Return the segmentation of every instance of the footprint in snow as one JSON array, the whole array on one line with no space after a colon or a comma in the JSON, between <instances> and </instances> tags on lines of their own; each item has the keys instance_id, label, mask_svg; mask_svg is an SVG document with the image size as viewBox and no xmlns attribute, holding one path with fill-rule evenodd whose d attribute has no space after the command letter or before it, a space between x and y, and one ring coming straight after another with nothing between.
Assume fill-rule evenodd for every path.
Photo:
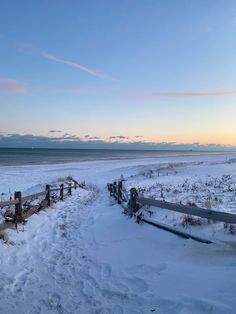
<instances>
[{"instance_id":1,"label":"footprint in snow","mask_svg":"<svg viewBox=\"0 0 236 314\"><path fill-rule=\"evenodd\" d=\"M60 314L64 313L64 311L60 302L61 300L60 296L58 294L54 293L55 294L52 294L47 302L47 306L49 310L55 310Z\"/></svg>"},{"instance_id":2,"label":"footprint in snow","mask_svg":"<svg viewBox=\"0 0 236 314\"><path fill-rule=\"evenodd\" d=\"M112 310L112 313L117 314L124 314L124 311L122 307L118 305L115 305Z\"/></svg>"},{"instance_id":3,"label":"footprint in snow","mask_svg":"<svg viewBox=\"0 0 236 314\"><path fill-rule=\"evenodd\" d=\"M109 265L105 265L104 267L103 265L102 273L102 277L106 279L109 279L111 277L112 269Z\"/></svg>"},{"instance_id":4,"label":"footprint in snow","mask_svg":"<svg viewBox=\"0 0 236 314\"><path fill-rule=\"evenodd\" d=\"M143 264L138 264L131 267L126 268L126 272L130 274L130 273L135 274L139 273L139 274L143 275L144 273L145 277L147 275L151 275L152 277L160 274L167 269L167 265L163 264L159 264L154 267L154 266L147 265Z\"/></svg>"},{"instance_id":5,"label":"footprint in snow","mask_svg":"<svg viewBox=\"0 0 236 314\"><path fill-rule=\"evenodd\" d=\"M146 292L149 288L147 282L145 280L135 277L131 277L133 278L128 278L125 280L127 284L131 291L135 293L141 293Z\"/></svg>"}]
</instances>

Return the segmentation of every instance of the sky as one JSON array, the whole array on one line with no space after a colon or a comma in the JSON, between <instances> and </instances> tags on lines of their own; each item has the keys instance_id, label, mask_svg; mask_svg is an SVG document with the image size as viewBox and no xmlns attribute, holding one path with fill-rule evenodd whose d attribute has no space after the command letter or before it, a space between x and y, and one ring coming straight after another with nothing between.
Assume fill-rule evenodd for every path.
<instances>
[{"instance_id":1,"label":"sky","mask_svg":"<svg viewBox=\"0 0 236 314\"><path fill-rule=\"evenodd\" d=\"M106 0L43 0L39 1L25 0L0 1L0 147L39 147L107 148L111 147L172 149L187 148L236 149L236 0Z\"/></svg>"}]
</instances>

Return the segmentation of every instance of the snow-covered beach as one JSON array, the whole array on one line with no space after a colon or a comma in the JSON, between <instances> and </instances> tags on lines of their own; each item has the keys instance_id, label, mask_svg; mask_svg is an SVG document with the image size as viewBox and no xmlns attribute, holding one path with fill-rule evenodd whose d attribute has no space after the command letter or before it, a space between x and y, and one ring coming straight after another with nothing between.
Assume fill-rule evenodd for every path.
<instances>
[{"instance_id":1,"label":"snow-covered beach","mask_svg":"<svg viewBox=\"0 0 236 314\"><path fill-rule=\"evenodd\" d=\"M19 226L19 231L12 230L5 232L10 244L0 243L1 259L1 268L0 313L79 313L83 314L104 313L118 314L157 313L177 314L220 313L235 313L236 302L235 298L236 252L236 234L232 234L222 223L207 223L203 221L193 226L183 224L183 215L153 208L153 217L158 220L210 238L216 243L208 245L181 238L162 230L143 224L139 225L133 220L122 214L122 209L109 195L105 185L124 175L127 190L132 187L139 188L145 195L174 202L191 203L207 208L236 213L236 154L229 154L182 156L123 160L97 161L51 165L1 167L0 192L9 198L9 191L21 190L25 195L40 191L48 185L72 175L77 180L86 182L87 188L74 191L73 196L31 217L25 226Z\"/></svg>"}]
</instances>

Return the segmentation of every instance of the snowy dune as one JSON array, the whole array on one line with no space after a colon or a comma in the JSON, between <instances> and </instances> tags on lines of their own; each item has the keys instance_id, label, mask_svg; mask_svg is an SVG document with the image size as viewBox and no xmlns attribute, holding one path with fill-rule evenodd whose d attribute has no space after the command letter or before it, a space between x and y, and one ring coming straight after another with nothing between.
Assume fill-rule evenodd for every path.
<instances>
[{"instance_id":1,"label":"snowy dune","mask_svg":"<svg viewBox=\"0 0 236 314\"><path fill-rule=\"evenodd\" d=\"M153 209L153 218L161 220L197 234L201 233L212 239L217 239L216 244L207 245L180 238L172 234L145 224L139 225L123 214L121 208L110 198L105 185L124 174L126 188L137 187L147 196L184 203L193 202L200 206L206 205L218 210L236 212L236 161L236 154L224 154L220 155L159 158L132 160L105 161L50 165L0 168L1 179L0 192L6 193L4 197L9 198L9 191L21 190L25 195L42 190L47 183L53 184L70 175L80 181L86 180L87 190L77 189L72 196L37 215L32 216L24 227L20 226L18 231L8 231L6 236L14 245L0 244L1 258L1 266L0 313L79 313L84 314L103 313L120 314L165 313L163 314L235 313L236 235L231 235L222 223L212 224L203 223L199 226L182 226L182 215L162 210Z\"/></svg>"}]
</instances>

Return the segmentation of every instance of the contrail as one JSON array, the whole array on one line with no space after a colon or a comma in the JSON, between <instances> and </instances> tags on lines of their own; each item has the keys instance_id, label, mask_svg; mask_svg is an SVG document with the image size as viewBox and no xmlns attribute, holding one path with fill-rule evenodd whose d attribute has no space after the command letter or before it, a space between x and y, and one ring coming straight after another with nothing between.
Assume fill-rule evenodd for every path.
<instances>
[{"instance_id":1,"label":"contrail","mask_svg":"<svg viewBox=\"0 0 236 314\"><path fill-rule=\"evenodd\" d=\"M97 71L84 66L75 62L69 60L63 59L54 55L50 54L49 54L46 52L42 52L39 54L43 57L56 62L68 65L69 66L73 67L79 70L90 74L91 75L104 79L108 79L114 81L118 81L117 79L107 76L97 72Z\"/></svg>"}]
</instances>

